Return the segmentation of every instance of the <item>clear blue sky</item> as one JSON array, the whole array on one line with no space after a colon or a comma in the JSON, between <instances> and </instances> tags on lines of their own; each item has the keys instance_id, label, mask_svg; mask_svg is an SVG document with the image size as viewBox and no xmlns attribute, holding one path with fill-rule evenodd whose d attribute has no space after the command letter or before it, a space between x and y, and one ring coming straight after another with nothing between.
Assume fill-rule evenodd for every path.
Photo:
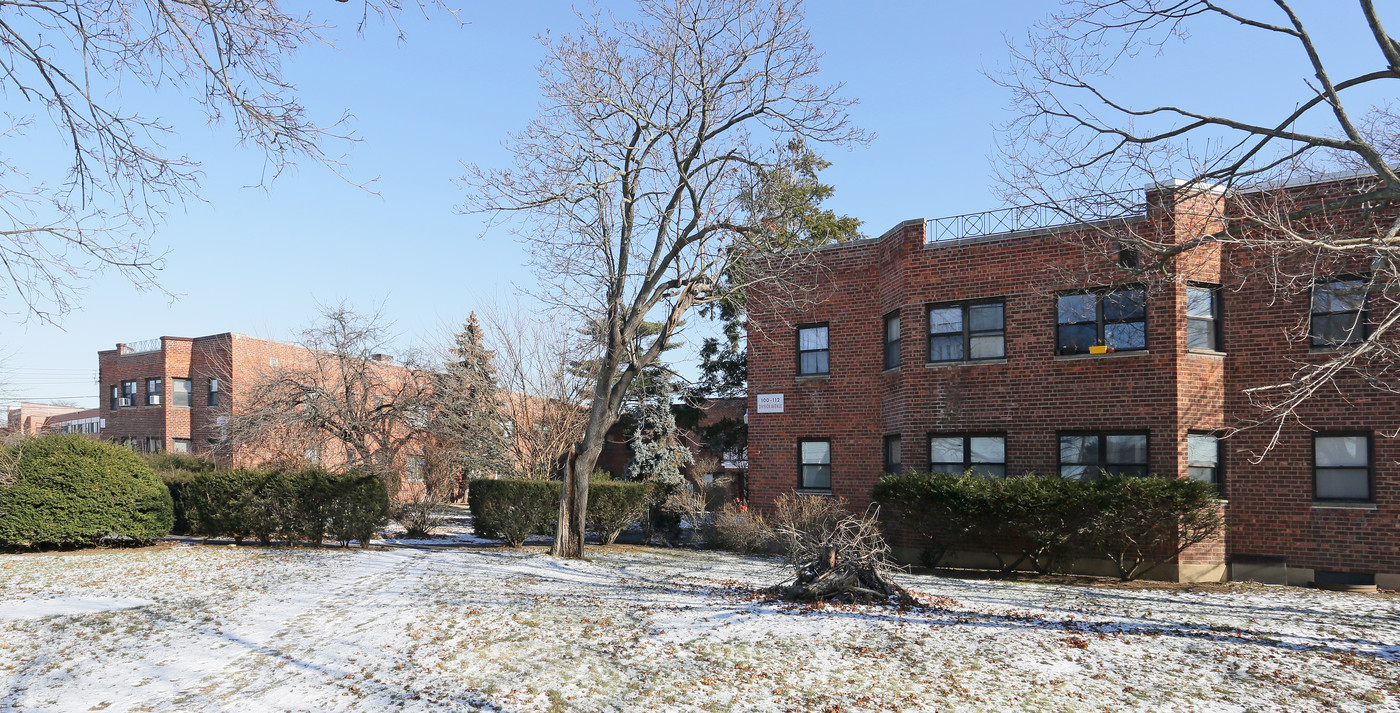
<instances>
[{"instance_id":1,"label":"clear blue sky","mask_svg":"<svg viewBox=\"0 0 1400 713\"><path fill-rule=\"evenodd\" d=\"M569 2L463 4L462 24L404 13L405 42L397 43L390 28L371 26L362 38L352 32L356 3L319 3L315 10L345 26L336 49L317 48L296 56L288 67L308 108L323 118L351 111L361 142L349 150L349 173L355 180L374 180L375 195L354 187L317 165L305 165L259 190L261 157L238 147L230 131L205 126L184 98L158 96L155 112L179 124L175 145L203 162L203 201L174 207L153 240L171 251L159 281L178 297L138 292L115 274L88 283L82 310L67 317L61 326L0 321L0 351L7 351L0 402L65 398L97 405L96 352L120 341L232 331L287 340L314 317L317 303L345 299L366 308L382 302L404 345L431 338L459 323L479 300L532 284L521 249L504 230L481 236L482 220L453 212L462 195L452 182L465 160L499 166L508 160L500 145L507 132L523 127L537 106L538 33L567 31L575 25ZM998 207L990 159L1010 99L982 74L1006 62L1005 34L1020 36L1053 6L1048 2L943 3L819 0L809 4L809 22L830 80L845 82L847 94L860 100L854 120L878 136L869 147L827 154L834 164L824 176L838 191L827 206L862 219L867 233L875 236L902 220L969 212ZM1282 96L1291 107L1307 74L1292 51L1276 43L1240 43L1237 30L1203 28L1183 47L1139 65L1123 82L1135 96L1169 99L1227 113L1275 115ZM1304 2L1327 42L1328 59L1343 67L1380 67L1353 2ZM36 111L7 96L6 110L14 115Z\"/></svg>"}]
</instances>

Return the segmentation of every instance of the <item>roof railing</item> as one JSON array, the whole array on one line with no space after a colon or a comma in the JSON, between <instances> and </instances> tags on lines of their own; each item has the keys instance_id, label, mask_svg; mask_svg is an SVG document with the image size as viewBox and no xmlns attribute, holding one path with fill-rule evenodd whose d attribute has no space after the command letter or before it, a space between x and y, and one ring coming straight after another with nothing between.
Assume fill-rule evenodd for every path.
<instances>
[{"instance_id":1,"label":"roof railing","mask_svg":"<svg viewBox=\"0 0 1400 713\"><path fill-rule=\"evenodd\" d=\"M1058 203L1046 203L1011 207L926 220L925 235L927 242L937 242L1053 228L1069 225L1087 224L1108 220L1132 219L1145 216L1146 212L1141 190L1129 190L1120 192L1089 195Z\"/></svg>"},{"instance_id":2,"label":"roof railing","mask_svg":"<svg viewBox=\"0 0 1400 713\"><path fill-rule=\"evenodd\" d=\"M162 339L158 337L156 338L143 340L121 344L120 355L125 355L160 351L162 347Z\"/></svg>"}]
</instances>

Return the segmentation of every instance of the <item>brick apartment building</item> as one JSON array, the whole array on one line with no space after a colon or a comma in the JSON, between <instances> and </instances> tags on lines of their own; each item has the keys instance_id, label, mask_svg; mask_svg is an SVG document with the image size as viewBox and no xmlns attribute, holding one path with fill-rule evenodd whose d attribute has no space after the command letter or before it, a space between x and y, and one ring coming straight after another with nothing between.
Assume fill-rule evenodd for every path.
<instances>
[{"instance_id":1,"label":"brick apartment building","mask_svg":"<svg viewBox=\"0 0 1400 713\"><path fill-rule=\"evenodd\" d=\"M1400 588L1400 443L1390 437L1400 425L1400 398L1345 377L1307 403L1263 457L1274 430L1269 426L1218 436L1261 416L1244 390L1286 381L1300 365L1324 360L1352 335L1348 325L1366 322L1366 297L1356 297L1357 273L1338 268L1291 294L1277 295L1267 280L1245 279L1254 256L1238 245L1192 252L1189 281L1134 277L1131 254L1117 254L1103 232L1063 225L994 233L977 227L1017 218L996 212L929 221L908 220L878 238L822 248L805 280L822 295L801 309L754 296L749 337L749 484L751 499L762 508L783 492L830 493L863 507L881 473L907 468L1000 475L1032 472L1073 477L1107 471L1195 478L1219 483L1229 524L1224 540L1187 550L1163 577L1190 580L1256 579L1299 584L1317 580ZM1169 186L1147 189L1143 211L1108 224L1180 239L1209 233L1234 216L1237 197L1210 195L1178 200ZM1289 191L1326 191L1335 182L1291 186Z\"/></svg>"},{"instance_id":2,"label":"brick apartment building","mask_svg":"<svg viewBox=\"0 0 1400 713\"><path fill-rule=\"evenodd\" d=\"M78 407L22 402L18 406L9 408L7 414L6 431L15 434L34 435L44 431L58 431L97 436L104 424L98 409L82 409Z\"/></svg>"},{"instance_id":3,"label":"brick apartment building","mask_svg":"<svg viewBox=\"0 0 1400 713\"><path fill-rule=\"evenodd\" d=\"M116 345L115 349L98 352L102 412L106 419L103 438L146 452L167 451L205 455L212 454L225 435L222 431L236 399L235 384L252 382L267 369L306 358L304 347L230 333L191 338L166 336L138 343ZM232 460L226 453L219 459Z\"/></svg>"}]
</instances>

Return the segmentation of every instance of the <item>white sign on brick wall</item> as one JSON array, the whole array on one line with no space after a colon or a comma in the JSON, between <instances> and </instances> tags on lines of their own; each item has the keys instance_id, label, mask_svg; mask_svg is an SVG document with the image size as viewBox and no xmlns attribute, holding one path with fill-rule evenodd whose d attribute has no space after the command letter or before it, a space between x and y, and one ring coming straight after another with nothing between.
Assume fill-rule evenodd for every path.
<instances>
[{"instance_id":1,"label":"white sign on brick wall","mask_svg":"<svg viewBox=\"0 0 1400 713\"><path fill-rule=\"evenodd\" d=\"M757 413L784 413L784 394L779 393L777 394L759 394L757 397Z\"/></svg>"}]
</instances>

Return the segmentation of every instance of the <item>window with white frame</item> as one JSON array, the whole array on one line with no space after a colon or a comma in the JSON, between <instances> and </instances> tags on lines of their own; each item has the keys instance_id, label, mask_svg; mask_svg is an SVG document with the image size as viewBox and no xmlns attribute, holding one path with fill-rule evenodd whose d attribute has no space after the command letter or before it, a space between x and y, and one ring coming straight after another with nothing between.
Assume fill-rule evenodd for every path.
<instances>
[{"instance_id":1,"label":"window with white frame","mask_svg":"<svg viewBox=\"0 0 1400 713\"><path fill-rule=\"evenodd\" d=\"M178 378L171 378L171 384L172 388L171 401L171 406L187 408L191 406L192 383L190 379Z\"/></svg>"},{"instance_id":2,"label":"window with white frame","mask_svg":"<svg viewBox=\"0 0 1400 713\"><path fill-rule=\"evenodd\" d=\"M1192 285L1187 287L1187 349L1207 351L1222 351L1222 340L1220 298L1219 286Z\"/></svg>"},{"instance_id":3,"label":"window with white frame","mask_svg":"<svg viewBox=\"0 0 1400 713\"><path fill-rule=\"evenodd\" d=\"M1212 483L1218 486L1222 484L1222 474L1219 439L1214 434L1206 433L1189 433L1187 437L1188 467L1188 476L1192 479Z\"/></svg>"}]
</instances>

